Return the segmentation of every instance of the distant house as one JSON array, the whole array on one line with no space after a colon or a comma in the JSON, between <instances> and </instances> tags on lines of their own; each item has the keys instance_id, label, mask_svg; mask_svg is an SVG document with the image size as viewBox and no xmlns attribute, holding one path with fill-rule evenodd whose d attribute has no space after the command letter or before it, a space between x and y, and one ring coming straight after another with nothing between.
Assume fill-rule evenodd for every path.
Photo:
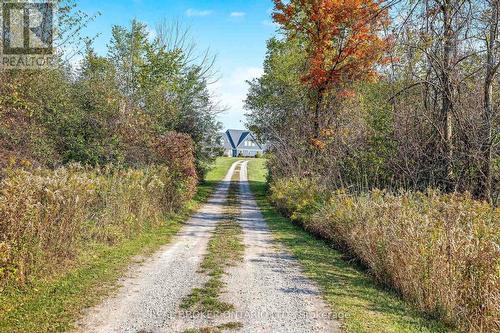
<instances>
[{"instance_id":1,"label":"distant house","mask_svg":"<svg viewBox=\"0 0 500 333\"><path fill-rule=\"evenodd\" d=\"M265 151L265 145L261 144L257 141L255 137L250 131L238 130L228 130L222 134L222 143L224 150L224 156L235 157L241 156L246 157L254 157L258 154L262 155Z\"/></svg>"}]
</instances>

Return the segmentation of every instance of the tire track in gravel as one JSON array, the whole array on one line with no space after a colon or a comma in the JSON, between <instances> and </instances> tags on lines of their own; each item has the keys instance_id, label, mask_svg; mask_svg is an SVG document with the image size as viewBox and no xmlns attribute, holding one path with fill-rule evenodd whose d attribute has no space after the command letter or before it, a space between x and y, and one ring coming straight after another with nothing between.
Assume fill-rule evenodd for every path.
<instances>
[{"instance_id":1,"label":"tire track in gravel","mask_svg":"<svg viewBox=\"0 0 500 333\"><path fill-rule=\"evenodd\" d=\"M205 205L190 219L176 237L167 245L144 263L130 268L126 276L120 281L121 287L116 295L106 300L96 307L89 310L85 318L79 322L79 332L86 333L118 333L159 332L182 332L186 319L179 315L179 306L184 298L195 288L206 282L207 277L198 270L207 248L208 241L215 228L216 224L223 218L223 208L226 203L229 184L235 168L242 162L236 162L230 169L226 177L218 186L215 192Z\"/></svg>"},{"instance_id":2,"label":"tire track in gravel","mask_svg":"<svg viewBox=\"0 0 500 333\"><path fill-rule=\"evenodd\" d=\"M242 164L240 175L241 215L239 221L243 228L244 234L245 254L243 263L230 269L226 278L226 293L222 300L233 304L237 310L232 315L231 319L242 323L243 327L239 332L266 333L272 333L341 332L340 325L337 321L333 320L329 308L323 300L318 289L303 273L297 260L292 256L279 244L274 241L265 221L250 190L247 175L248 160Z\"/></svg>"}]
</instances>

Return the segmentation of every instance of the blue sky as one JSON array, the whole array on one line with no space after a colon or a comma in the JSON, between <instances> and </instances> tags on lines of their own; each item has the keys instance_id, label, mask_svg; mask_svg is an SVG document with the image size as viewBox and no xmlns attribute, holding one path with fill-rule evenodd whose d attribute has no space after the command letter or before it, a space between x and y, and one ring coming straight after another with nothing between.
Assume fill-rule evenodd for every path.
<instances>
[{"instance_id":1,"label":"blue sky","mask_svg":"<svg viewBox=\"0 0 500 333\"><path fill-rule=\"evenodd\" d=\"M147 24L153 29L160 22L164 20L174 22L178 21L183 25L190 28L191 36L196 42L200 49L210 48L211 52L217 56L216 68L221 78L210 88L214 95L229 110L218 117L226 128L243 128L244 116L243 103L247 90L247 85L245 81L261 75L263 62L266 50L266 40L275 34L276 29L272 22L270 15L273 4L271 0L203 0L168 0L164 1L142 0L88 0L79 2L79 8L88 14L101 13L86 29L86 34L92 36L100 34L95 43L95 50L101 54L106 54L106 46L110 39L112 25L128 25L133 17Z\"/></svg>"}]
</instances>

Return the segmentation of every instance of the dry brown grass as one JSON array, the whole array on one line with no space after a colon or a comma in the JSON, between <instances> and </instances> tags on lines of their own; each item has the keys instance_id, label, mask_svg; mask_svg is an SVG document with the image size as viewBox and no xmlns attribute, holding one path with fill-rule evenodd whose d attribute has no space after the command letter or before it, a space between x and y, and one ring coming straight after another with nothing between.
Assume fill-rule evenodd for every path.
<instances>
[{"instance_id":1,"label":"dry brown grass","mask_svg":"<svg viewBox=\"0 0 500 333\"><path fill-rule=\"evenodd\" d=\"M132 237L149 228L157 226L163 223L165 215L176 210L192 197L192 193L186 191L186 183L192 181L173 176L167 167L153 167L137 170L87 169L77 166L71 166L54 170L36 169L30 170L16 169L8 170L0 185L0 290L7 286L22 286L34 278L49 276L69 266L82 248L96 243L113 244Z\"/></svg>"},{"instance_id":2,"label":"dry brown grass","mask_svg":"<svg viewBox=\"0 0 500 333\"><path fill-rule=\"evenodd\" d=\"M472 332L492 332L500 330L500 286L499 282L500 270L500 209L492 208L489 204L473 200L469 194L454 194L444 195L436 191L424 193L403 193L399 195L376 191L363 195L355 196L340 192L333 194L323 193L310 183L302 180L278 181L272 186L272 199L277 206L302 224L306 229L331 241L363 262L377 280L395 289L405 298L427 313Z\"/></svg>"}]
</instances>

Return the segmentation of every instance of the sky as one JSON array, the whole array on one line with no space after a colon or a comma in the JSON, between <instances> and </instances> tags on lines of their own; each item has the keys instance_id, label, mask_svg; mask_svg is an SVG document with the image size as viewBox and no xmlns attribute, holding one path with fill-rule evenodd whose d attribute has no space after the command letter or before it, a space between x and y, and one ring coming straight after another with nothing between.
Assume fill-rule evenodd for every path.
<instances>
[{"instance_id":1,"label":"sky","mask_svg":"<svg viewBox=\"0 0 500 333\"><path fill-rule=\"evenodd\" d=\"M209 87L216 100L228 110L218 116L225 129L243 129L245 120L243 107L248 87L246 81L262 75L262 67L266 51L266 41L277 32L270 16L274 3L270 0L165 0L161 1L145 0L78 0L78 8L88 14L101 13L96 19L88 23L84 33L89 36L98 36L93 47L100 54L105 56L111 36L111 28L115 25L129 26L131 20L135 18L151 27L151 32L154 36L155 27L162 22L178 22L183 26L189 28L191 36L201 52L208 48L216 57L215 68L220 79Z\"/></svg>"}]
</instances>

